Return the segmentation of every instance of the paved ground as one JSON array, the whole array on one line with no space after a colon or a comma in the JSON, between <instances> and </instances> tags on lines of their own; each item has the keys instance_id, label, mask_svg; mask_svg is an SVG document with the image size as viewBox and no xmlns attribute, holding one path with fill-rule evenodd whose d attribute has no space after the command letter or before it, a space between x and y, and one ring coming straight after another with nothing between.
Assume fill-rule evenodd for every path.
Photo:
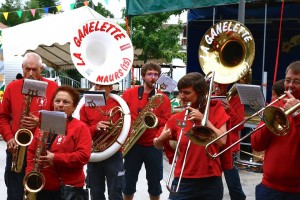
<instances>
[{"instance_id":1,"label":"paved ground","mask_svg":"<svg viewBox=\"0 0 300 200\"><path fill-rule=\"evenodd\" d=\"M259 173L249 172L241 170L240 173L241 181L243 188L244 191L247 196L247 200L253 200L255 199L254 195L255 187L260 181L262 176L263 175ZM0 195L0 200L2 200L6 199L6 187L4 181L4 175L5 161L6 153L5 155L6 144L4 141L0 141ZM139 179L137 187L137 192L134 199L137 200L146 200L150 198L148 198L147 187L147 182L145 176L145 171L143 167L139 178ZM163 190L161 197L162 200L167 200L168 198L168 192L166 188L167 177L169 173L170 165L166 162L168 161L164 161L164 178L161 182ZM225 181L224 182L224 200L230 200L230 199Z\"/></svg>"}]
</instances>

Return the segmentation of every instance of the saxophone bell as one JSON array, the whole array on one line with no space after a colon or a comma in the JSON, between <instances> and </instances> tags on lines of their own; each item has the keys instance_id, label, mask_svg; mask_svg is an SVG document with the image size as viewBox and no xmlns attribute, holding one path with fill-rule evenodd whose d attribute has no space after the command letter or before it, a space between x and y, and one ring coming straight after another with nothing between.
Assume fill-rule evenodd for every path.
<instances>
[{"instance_id":1,"label":"saxophone bell","mask_svg":"<svg viewBox=\"0 0 300 200\"><path fill-rule=\"evenodd\" d=\"M27 147L31 142L33 138L33 134L30 130L22 128L17 131L15 135L15 140L18 145L13 151L13 157L12 162L11 171L18 173L19 173L22 171L25 155Z\"/></svg>"}]
</instances>

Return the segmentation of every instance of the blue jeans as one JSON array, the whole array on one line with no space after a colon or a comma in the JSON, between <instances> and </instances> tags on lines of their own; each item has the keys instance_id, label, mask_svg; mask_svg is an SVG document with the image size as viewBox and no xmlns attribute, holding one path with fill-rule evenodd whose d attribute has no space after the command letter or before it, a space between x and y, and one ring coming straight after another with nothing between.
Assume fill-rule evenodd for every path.
<instances>
[{"instance_id":1,"label":"blue jeans","mask_svg":"<svg viewBox=\"0 0 300 200\"><path fill-rule=\"evenodd\" d=\"M7 189L7 200L22 200L23 198L24 189L23 184L23 179L25 175L26 161L26 157L25 155L22 171L19 173L18 173L11 171L12 161L12 155L7 149L6 152L6 156L7 154L6 161L6 165L5 169L4 178Z\"/></svg>"},{"instance_id":2,"label":"blue jeans","mask_svg":"<svg viewBox=\"0 0 300 200\"><path fill-rule=\"evenodd\" d=\"M230 170L224 170L224 174L227 185L229 192L231 200L245 200L246 198L246 196L243 191L242 188L239 175L238 169L234 168Z\"/></svg>"},{"instance_id":3,"label":"blue jeans","mask_svg":"<svg viewBox=\"0 0 300 200\"><path fill-rule=\"evenodd\" d=\"M179 187L178 193L169 195L169 200L222 200L223 198L223 186L222 179L223 178L219 177L214 176L216 177L198 178L182 178ZM178 184L178 178L174 178L172 182L172 188L176 188Z\"/></svg>"},{"instance_id":4,"label":"blue jeans","mask_svg":"<svg viewBox=\"0 0 300 200\"><path fill-rule=\"evenodd\" d=\"M283 192L276 190L270 188L266 186L261 183L260 184L256 186L255 191L256 200L299 200L300 198L300 193Z\"/></svg>"},{"instance_id":5,"label":"blue jeans","mask_svg":"<svg viewBox=\"0 0 300 200\"><path fill-rule=\"evenodd\" d=\"M148 182L148 193L152 196L159 196L162 192L160 181L162 180L163 176L163 166L162 161L163 163L162 149L157 149L153 146L144 146L135 144L128 153L125 157L125 163L124 163L126 171L125 174L126 185L125 187L124 194L129 196L136 192L136 184L138 179L138 175L143 163L145 164L146 174L146 178Z\"/></svg>"},{"instance_id":6,"label":"blue jeans","mask_svg":"<svg viewBox=\"0 0 300 200\"><path fill-rule=\"evenodd\" d=\"M123 200L122 193L124 189L125 185L125 176L123 160L121 152L117 152L111 157L103 161L97 162L92 162L88 163L87 168L87 180L86 178L87 185L91 190L91 200L105 200L105 182L107 182L108 194L108 199L113 200Z\"/></svg>"}]
</instances>

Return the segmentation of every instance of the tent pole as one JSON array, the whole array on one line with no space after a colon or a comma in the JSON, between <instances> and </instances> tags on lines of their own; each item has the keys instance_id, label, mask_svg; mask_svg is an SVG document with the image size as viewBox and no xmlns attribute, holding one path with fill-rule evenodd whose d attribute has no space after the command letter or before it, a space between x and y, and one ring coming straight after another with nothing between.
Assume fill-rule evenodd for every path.
<instances>
[{"instance_id":1,"label":"tent pole","mask_svg":"<svg viewBox=\"0 0 300 200\"><path fill-rule=\"evenodd\" d=\"M243 24L244 24L245 18L245 0L239 0L239 4L238 17L238 21Z\"/></svg>"},{"instance_id":2,"label":"tent pole","mask_svg":"<svg viewBox=\"0 0 300 200\"><path fill-rule=\"evenodd\" d=\"M264 29L263 44L263 48L262 65L262 81L263 91L266 98L267 96L267 79L266 75L267 76L265 72L264 73L265 65L265 56L266 40L266 30L267 26L266 28L267 20L267 3L265 3L265 12L264 25Z\"/></svg>"}]
</instances>

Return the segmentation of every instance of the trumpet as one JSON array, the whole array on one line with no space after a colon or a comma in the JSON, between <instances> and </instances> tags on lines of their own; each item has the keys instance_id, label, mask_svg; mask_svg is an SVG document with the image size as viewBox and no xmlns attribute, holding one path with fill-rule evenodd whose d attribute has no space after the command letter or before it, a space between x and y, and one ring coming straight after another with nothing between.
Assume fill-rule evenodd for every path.
<instances>
[{"instance_id":1,"label":"trumpet","mask_svg":"<svg viewBox=\"0 0 300 200\"><path fill-rule=\"evenodd\" d=\"M287 116L293 113L298 109L300 108L300 102L288 109L282 112L281 108L280 108L273 106L277 102L287 96L284 94L277 99L271 103L267 106L261 109L238 124L227 131L210 142L205 146L207 154L209 156L214 159L218 157L251 135L265 126L274 134L278 136L283 136L287 134L289 129L289 122ZM258 115L261 115L263 112L262 120L264 123L259 126L255 129L238 140L218 153L213 154L209 151L209 147L217 141L222 138L226 136L231 132Z\"/></svg>"}]
</instances>

